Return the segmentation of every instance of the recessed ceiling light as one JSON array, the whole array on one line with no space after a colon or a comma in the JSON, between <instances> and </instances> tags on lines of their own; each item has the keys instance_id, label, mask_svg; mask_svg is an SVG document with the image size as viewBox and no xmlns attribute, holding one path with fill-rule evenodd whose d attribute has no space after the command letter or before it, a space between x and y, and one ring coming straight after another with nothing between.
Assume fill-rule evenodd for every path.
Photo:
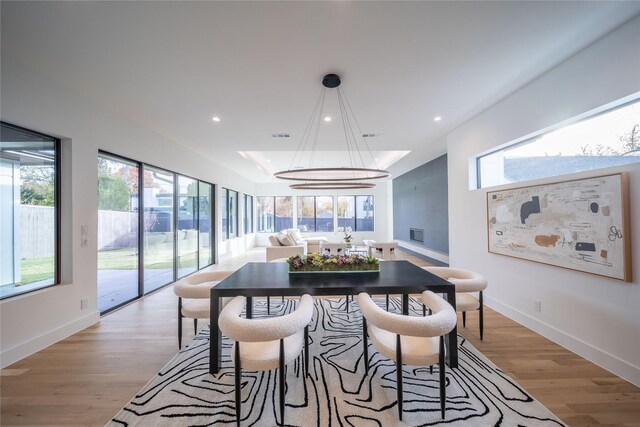
<instances>
[{"instance_id":1,"label":"recessed ceiling light","mask_svg":"<svg viewBox=\"0 0 640 427\"><path fill-rule=\"evenodd\" d=\"M326 116L324 119L325 122L329 122L333 119L329 116Z\"/></svg>"},{"instance_id":2,"label":"recessed ceiling light","mask_svg":"<svg viewBox=\"0 0 640 427\"><path fill-rule=\"evenodd\" d=\"M269 159L267 159L267 162L271 162L271 160Z\"/></svg>"},{"instance_id":3,"label":"recessed ceiling light","mask_svg":"<svg viewBox=\"0 0 640 427\"><path fill-rule=\"evenodd\" d=\"M437 122L441 121L442 119L442 117L440 116L436 116L435 118L434 116L434 121Z\"/></svg>"},{"instance_id":4,"label":"recessed ceiling light","mask_svg":"<svg viewBox=\"0 0 640 427\"><path fill-rule=\"evenodd\" d=\"M222 120L217 116L215 116L211 119L215 122L219 122Z\"/></svg>"}]
</instances>

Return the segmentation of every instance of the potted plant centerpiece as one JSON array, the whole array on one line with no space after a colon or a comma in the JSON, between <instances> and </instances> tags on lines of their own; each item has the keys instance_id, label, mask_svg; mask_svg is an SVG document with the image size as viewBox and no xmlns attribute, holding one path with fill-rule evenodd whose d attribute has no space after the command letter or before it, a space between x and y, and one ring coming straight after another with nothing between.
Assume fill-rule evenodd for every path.
<instances>
[{"instance_id":1,"label":"potted plant centerpiece","mask_svg":"<svg viewBox=\"0 0 640 427\"><path fill-rule=\"evenodd\" d=\"M344 234L344 238L343 238L345 243L350 244L351 242L352 237L351 232L352 234L352 229L350 226L344 227L340 226L336 228L338 232L343 232Z\"/></svg>"},{"instance_id":2,"label":"potted plant centerpiece","mask_svg":"<svg viewBox=\"0 0 640 427\"><path fill-rule=\"evenodd\" d=\"M315 253L307 255L296 255L288 258L289 273L324 272L378 272L380 268L378 259L374 257L364 256L356 254L348 255L333 255Z\"/></svg>"}]
</instances>

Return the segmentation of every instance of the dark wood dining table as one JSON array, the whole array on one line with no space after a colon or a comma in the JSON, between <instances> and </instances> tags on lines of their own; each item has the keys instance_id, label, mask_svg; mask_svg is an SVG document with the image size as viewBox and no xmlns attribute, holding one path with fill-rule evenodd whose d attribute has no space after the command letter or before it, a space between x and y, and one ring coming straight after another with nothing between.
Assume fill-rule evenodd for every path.
<instances>
[{"instance_id":1,"label":"dark wood dining table","mask_svg":"<svg viewBox=\"0 0 640 427\"><path fill-rule=\"evenodd\" d=\"M221 366L222 336L218 324L218 319L222 306L222 298L227 297L243 296L247 298L246 313L247 319L252 317L252 297L297 296L305 294L316 296L336 296L355 295L364 292L374 295L402 294L402 314L409 315L409 294L418 294L426 290L441 294L455 308L455 286L447 281L427 271L408 261L400 260L380 262L380 272L346 273L342 272L328 273L289 273L287 262L260 262L248 263L213 287L210 292L210 326L209 373L214 374L219 372ZM445 338L447 364L452 368L458 368L457 338L457 326Z\"/></svg>"}]
</instances>

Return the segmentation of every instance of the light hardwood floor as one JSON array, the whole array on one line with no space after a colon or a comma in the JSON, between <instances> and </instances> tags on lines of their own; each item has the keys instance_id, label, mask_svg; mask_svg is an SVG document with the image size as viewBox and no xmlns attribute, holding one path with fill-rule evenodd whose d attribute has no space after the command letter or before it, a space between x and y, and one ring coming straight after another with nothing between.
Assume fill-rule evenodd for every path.
<instances>
[{"instance_id":1,"label":"light hardwood floor","mask_svg":"<svg viewBox=\"0 0 640 427\"><path fill-rule=\"evenodd\" d=\"M0 380L0 426L18 425L104 425L166 364L177 351L177 300L169 286L104 317L99 323L2 370ZM485 309L485 340L480 342L477 324L477 313L468 313L467 328L458 329L472 344L517 381L536 398L570 426L640 426L640 389L559 346L490 309ZM212 269L219 270L235 269L247 262L264 260L264 248L256 248L242 256L223 261ZM193 336L192 321L184 320L184 343ZM401 251L398 256L423 266L429 263Z\"/></svg>"}]
</instances>

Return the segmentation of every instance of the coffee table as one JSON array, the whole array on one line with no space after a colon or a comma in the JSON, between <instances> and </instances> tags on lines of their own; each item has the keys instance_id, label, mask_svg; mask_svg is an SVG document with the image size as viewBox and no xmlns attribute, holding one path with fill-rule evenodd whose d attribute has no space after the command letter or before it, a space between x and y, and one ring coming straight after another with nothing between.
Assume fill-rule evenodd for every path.
<instances>
[{"instance_id":1,"label":"coffee table","mask_svg":"<svg viewBox=\"0 0 640 427\"><path fill-rule=\"evenodd\" d=\"M297 296L307 294L314 296L333 296L356 295L362 291L374 295L402 294L402 311L406 316L409 312L409 294L415 294L427 290L443 294L455 310L455 286L443 279L405 260L398 261L385 261L380 263L380 272L366 273L288 273L288 264L279 262L265 263L248 263L216 285L211 289L209 371L212 375L219 372L221 366L222 336L218 324L218 319L221 309L221 298L228 297L243 296L247 298L246 314L248 319L252 317L252 297L272 296ZM457 341L457 326L445 337L447 349L446 355L448 365L452 368L458 367Z\"/></svg>"}]
</instances>

